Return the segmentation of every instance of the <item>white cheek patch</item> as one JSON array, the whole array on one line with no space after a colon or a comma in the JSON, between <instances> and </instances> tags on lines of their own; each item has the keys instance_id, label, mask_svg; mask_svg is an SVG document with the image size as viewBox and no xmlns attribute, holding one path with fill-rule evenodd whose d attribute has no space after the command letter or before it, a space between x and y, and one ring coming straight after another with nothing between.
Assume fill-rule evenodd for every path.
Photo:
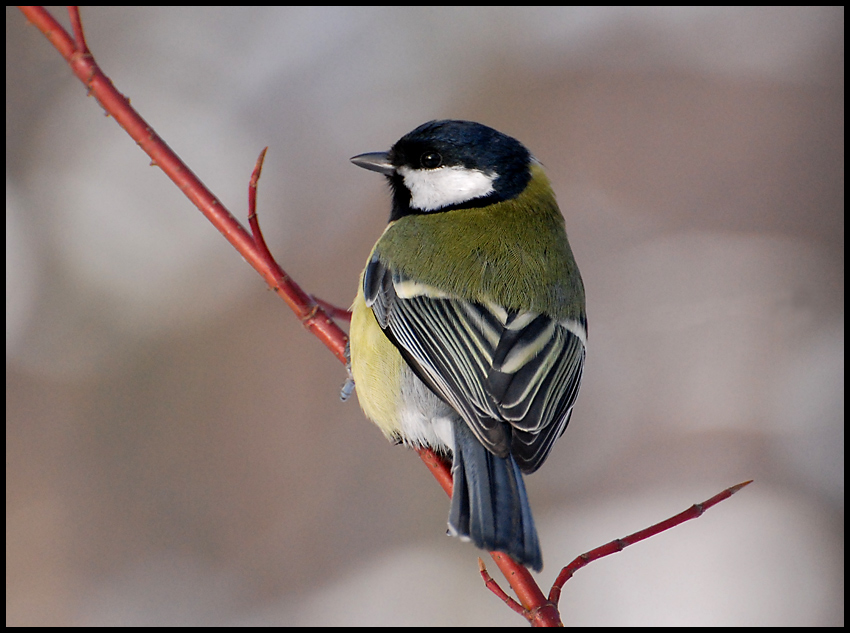
<instances>
[{"instance_id":1,"label":"white cheek patch","mask_svg":"<svg viewBox=\"0 0 850 633\"><path fill-rule=\"evenodd\" d=\"M411 169L407 167L401 167L396 171L404 178L404 182L411 195L410 207L422 211L434 211L452 205L464 203L470 200L491 194L495 191L493 184L496 178L496 174L455 166L432 169Z\"/></svg>"}]
</instances>

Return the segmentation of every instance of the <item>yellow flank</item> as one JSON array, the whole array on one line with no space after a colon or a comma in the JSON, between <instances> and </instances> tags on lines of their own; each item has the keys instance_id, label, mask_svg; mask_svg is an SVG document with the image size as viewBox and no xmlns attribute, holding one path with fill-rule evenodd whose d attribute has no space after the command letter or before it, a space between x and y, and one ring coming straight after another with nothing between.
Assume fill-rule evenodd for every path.
<instances>
[{"instance_id":1,"label":"yellow flank","mask_svg":"<svg viewBox=\"0 0 850 633\"><path fill-rule=\"evenodd\" d=\"M371 309L366 305L363 293L362 275L353 307L350 329L350 338L351 370L355 383L358 401L366 416L374 422L389 439L398 439L400 435L399 417L399 399L401 391L400 381L403 374L404 360L397 349L382 331Z\"/></svg>"}]
</instances>

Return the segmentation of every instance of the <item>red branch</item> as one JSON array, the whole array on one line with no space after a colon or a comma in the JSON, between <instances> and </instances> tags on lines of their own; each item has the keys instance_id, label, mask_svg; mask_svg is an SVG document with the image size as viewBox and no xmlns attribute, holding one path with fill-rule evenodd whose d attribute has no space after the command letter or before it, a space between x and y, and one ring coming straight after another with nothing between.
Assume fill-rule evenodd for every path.
<instances>
[{"instance_id":1,"label":"red branch","mask_svg":"<svg viewBox=\"0 0 850 633\"><path fill-rule=\"evenodd\" d=\"M77 76L109 115L113 117L150 157L153 165L160 167L248 262L285 301L309 330L315 335L344 363L347 336L330 318L350 319L349 313L313 297L302 290L275 261L263 239L256 212L257 185L266 151L262 151L254 169L249 186L249 215L250 235L244 228L131 106L129 100L117 90L96 63L86 44L78 7L69 7L73 38L42 7L19 7L31 23L35 25L57 49ZM527 569L500 552L491 552L492 557L515 591L518 601L508 596L489 575L479 558L480 570L487 587L510 607L536 626L553 626L561 624L557 605L563 585L578 570L595 560L619 551L632 544L699 516L707 509L732 495L751 482L745 482L726 490L705 502L656 525L583 554L562 570L546 598ZM419 455L445 491L451 496L452 482L450 463L429 449L419 449Z\"/></svg>"},{"instance_id":2,"label":"red branch","mask_svg":"<svg viewBox=\"0 0 850 633\"><path fill-rule=\"evenodd\" d=\"M626 537L612 541L579 556L561 571L552 586L548 599L532 594L524 595L518 592L522 605L507 595L489 574L482 560L478 558L479 570L487 588L491 591L510 608L524 617L534 626L562 626L558 605L563 586L577 571L594 561L622 550L631 545L672 528L684 522L701 516L707 509L728 498L753 481L749 480L726 489L708 500L694 505L690 508L668 519ZM497 553L491 553L498 565ZM517 592L517 586L511 581L512 585ZM537 586L531 578L530 582ZM505 574L505 569L500 566Z\"/></svg>"},{"instance_id":3,"label":"red branch","mask_svg":"<svg viewBox=\"0 0 850 633\"><path fill-rule=\"evenodd\" d=\"M506 604L516 611L515 605L519 607L519 611L534 625L547 626L561 625L558 612L547 600L529 571L502 552L493 551L489 553L517 595L520 605L514 601ZM421 448L417 450L421 458L448 495L452 496L452 476L449 462L429 449ZM504 593L489 575L484 567L482 574L489 589L504 600ZM483 562L479 565L483 569ZM498 593L494 588L498 588Z\"/></svg>"},{"instance_id":4,"label":"red branch","mask_svg":"<svg viewBox=\"0 0 850 633\"><path fill-rule=\"evenodd\" d=\"M77 7L69 7L74 39L43 7L19 7L31 23L37 27L57 49L88 90L88 94L95 97L107 114L113 117L150 157L153 165L158 166L225 237L252 267L260 273L272 289L286 302L303 324L327 346L341 362L345 363L346 334L338 327L311 296L303 291L277 264L226 208L131 106L129 99L119 92L99 67L87 47Z\"/></svg>"},{"instance_id":5,"label":"red branch","mask_svg":"<svg viewBox=\"0 0 850 633\"><path fill-rule=\"evenodd\" d=\"M563 585L573 576L575 572L596 560L621 551L631 545L674 527L686 521L697 518L703 514L707 509L728 498L752 482L750 480L731 487L703 502L695 504L688 509L666 520L625 537L617 539L583 554L574 559L570 564L563 568L553 585L549 595L550 602L557 606Z\"/></svg>"},{"instance_id":6,"label":"red branch","mask_svg":"<svg viewBox=\"0 0 850 633\"><path fill-rule=\"evenodd\" d=\"M486 587L504 602L510 609L528 619L528 611L514 599L505 593L494 579L490 576L482 559L479 556L478 560L479 570Z\"/></svg>"}]
</instances>

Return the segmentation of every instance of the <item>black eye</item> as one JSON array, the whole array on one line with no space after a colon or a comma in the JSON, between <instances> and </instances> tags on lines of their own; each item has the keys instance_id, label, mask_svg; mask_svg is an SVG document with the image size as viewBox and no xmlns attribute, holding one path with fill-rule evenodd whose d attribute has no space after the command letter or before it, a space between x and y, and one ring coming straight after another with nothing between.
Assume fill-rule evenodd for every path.
<instances>
[{"instance_id":1,"label":"black eye","mask_svg":"<svg viewBox=\"0 0 850 633\"><path fill-rule=\"evenodd\" d=\"M427 152L421 155L420 162L423 168L429 169L433 169L439 167L442 163L442 157L439 153L435 152Z\"/></svg>"}]
</instances>

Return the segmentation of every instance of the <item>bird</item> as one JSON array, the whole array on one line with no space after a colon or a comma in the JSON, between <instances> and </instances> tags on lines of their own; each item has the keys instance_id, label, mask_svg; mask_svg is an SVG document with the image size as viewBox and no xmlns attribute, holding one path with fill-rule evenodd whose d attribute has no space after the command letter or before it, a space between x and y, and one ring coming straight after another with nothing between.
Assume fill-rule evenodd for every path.
<instances>
[{"instance_id":1,"label":"bird","mask_svg":"<svg viewBox=\"0 0 850 633\"><path fill-rule=\"evenodd\" d=\"M391 441L417 448L427 447L451 460L453 486L447 532L485 550L503 552L522 565L540 572L544 563L523 476L539 469L569 422L581 382L587 347L587 326L584 285L565 231L565 222L544 169L520 141L480 123L460 120L431 120L400 138L389 151L360 154L350 159L355 165L385 175L392 197L389 222L368 257L353 303L348 345L349 377L343 396L354 390L363 411Z\"/></svg>"}]
</instances>

